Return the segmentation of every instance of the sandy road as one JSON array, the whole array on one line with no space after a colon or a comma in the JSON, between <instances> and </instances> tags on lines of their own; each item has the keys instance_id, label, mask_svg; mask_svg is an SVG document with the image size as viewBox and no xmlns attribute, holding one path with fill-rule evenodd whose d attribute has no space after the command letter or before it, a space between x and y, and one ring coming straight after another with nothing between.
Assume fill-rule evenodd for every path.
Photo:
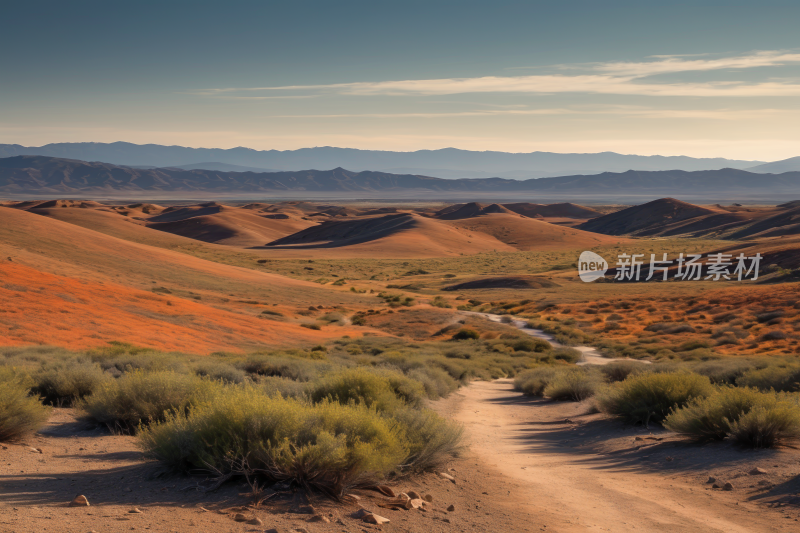
<instances>
[{"instance_id":1,"label":"sandy road","mask_svg":"<svg viewBox=\"0 0 800 533\"><path fill-rule=\"evenodd\" d=\"M646 460L652 456L634 457L622 462L617 452L626 453L625 448L639 450L640 446L630 447L636 431L585 413L586 407L579 404L528 399L514 391L510 379L491 382L475 382L436 406L439 411L464 424L472 452L482 461L521 483L522 494L508 495L525 511L541 519L541 524L526 524L532 531L581 532L591 531L710 532L798 531L797 521L776 511L749 502L743 493L719 491L670 469L660 470L636 461Z\"/></svg>"},{"instance_id":2,"label":"sandy road","mask_svg":"<svg viewBox=\"0 0 800 533\"><path fill-rule=\"evenodd\" d=\"M508 315L499 315L486 313L462 311L463 314L467 314L480 316L494 322L503 322L504 318L508 320L508 324L515 327L527 335L545 340L555 347L560 347L564 346L557 342L553 336L540 330L528 328L526 320L522 320ZM603 365L621 359L605 358L596 348L589 346L573 346L569 347L581 352L582 358L578 365L592 364L597 365ZM648 363L648 361L642 361Z\"/></svg>"}]
</instances>

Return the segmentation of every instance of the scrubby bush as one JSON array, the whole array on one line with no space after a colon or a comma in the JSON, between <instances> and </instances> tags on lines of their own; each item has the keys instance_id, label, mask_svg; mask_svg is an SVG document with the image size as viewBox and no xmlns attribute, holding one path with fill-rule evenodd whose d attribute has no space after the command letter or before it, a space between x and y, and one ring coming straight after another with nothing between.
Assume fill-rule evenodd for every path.
<instances>
[{"instance_id":1,"label":"scrubby bush","mask_svg":"<svg viewBox=\"0 0 800 533\"><path fill-rule=\"evenodd\" d=\"M222 384L188 374L180 374L168 371L152 372L132 371L115 380L103 383L93 394L81 402L80 407L90 417L96 421L124 431L135 430L137 426L165 419L170 412L185 413L192 407L212 398L222 390Z\"/></svg>"},{"instance_id":2,"label":"scrubby bush","mask_svg":"<svg viewBox=\"0 0 800 533\"><path fill-rule=\"evenodd\" d=\"M748 371L760 365L764 366L766 363L760 363L747 359L729 358L720 360L703 362L692 366L692 371L702 375L708 376L713 383L722 385L723 384L734 385L738 378Z\"/></svg>"},{"instance_id":3,"label":"scrubby bush","mask_svg":"<svg viewBox=\"0 0 800 533\"><path fill-rule=\"evenodd\" d=\"M196 375L214 380L218 380L227 383L237 384L242 383L247 379L247 375L243 370L239 369L232 365L221 361L207 360L195 364L193 370Z\"/></svg>"},{"instance_id":4,"label":"scrubby bush","mask_svg":"<svg viewBox=\"0 0 800 533\"><path fill-rule=\"evenodd\" d=\"M241 473L243 469L254 471L272 481L290 482L302 487L320 490L339 499L346 488L359 482L384 477L409 455L402 429L365 405L346 405L325 401L312 406L297 400L267 396L250 387L228 390L213 401L199 405L186 417L179 414L170 414L165 422L154 424L140 435L145 451L178 471L209 470L225 473Z\"/></svg>"},{"instance_id":5,"label":"scrubby bush","mask_svg":"<svg viewBox=\"0 0 800 533\"><path fill-rule=\"evenodd\" d=\"M402 463L402 470L406 471L419 472L431 470L441 466L459 454L463 446L463 428L459 425L444 419L431 410L421 409L403 408L391 414L391 418L399 425L406 443L407 453Z\"/></svg>"},{"instance_id":6,"label":"scrubby bush","mask_svg":"<svg viewBox=\"0 0 800 533\"><path fill-rule=\"evenodd\" d=\"M533 337L523 337L505 341L503 342L515 351L525 351L529 352L540 353L551 350L553 349L552 345L546 340Z\"/></svg>"},{"instance_id":7,"label":"scrubby bush","mask_svg":"<svg viewBox=\"0 0 800 533\"><path fill-rule=\"evenodd\" d=\"M93 361L99 364L101 368L115 376L135 370L148 371L163 371L186 372L187 368L186 362L190 358L183 354L163 353L147 348L141 348L123 343L112 343L109 347L90 350L87 354Z\"/></svg>"},{"instance_id":8,"label":"scrubby bush","mask_svg":"<svg viewBox=\"0 0 800 533\"><path fill-rule=\"evenodd\" d=\"M308 384L290 379L277 376L266 376L258 379L256 387L265 394L269 396L279 395L285 398L300 398L305 396Z\"/></svg>"},{"instance_id":9,"label":"scrubby bush","mask_svg":"<svg viewBox=\"0 0 800 533\"><path fill-rule=\"evenodd\" d=\"M66 360L67 361L48 364L44 366L32 376L34 380L33 392L40 396L47 403L57 405L70 405L75 401L89 395L105 381L112 378L100 368L98 364L87 361Z\"/></svg>"},{"instance_id":10,"label":"scrubby bush","mask_svg":"<svg viewBox=\"0 0 800 533\"><path fill-rule=\"evenodd\" d=\"M452 340L474 340L479 338L480 334L473 329L463 328L453 335Z\"/></svg>"},{"instance_id":11,"label":"scrubby bush","mask_svg":"<svg viewBox=\"0 0 800 533\"><path fill-rule=\"evenodd\" d=\"M743 416L756 407L773 406L776 402L775 393L766 393L750 388L737 388L728 386L707 397L696 399L687 405L671 413L664 422L664 426L671 430L701 441L708 440L721 440L730 434L732 426Z\"/></svg>"},{"instance_id":12,"label":"scrubby bush","mask_svg":"<svg viewBox=\"0 0 800 533\"><path fill-rule=\"evenodd\" d=\"M256 354L238 363L238 367L248 373L263 376L278 376L300 381L309 381L330 370L334 367L326 362L305 357L292 357L285 355Z\"/></svg>"},{"instance_id":13,"label":"scrubby bush","mask_svg":"<svg viewBox=\"0 0 800 533\"><path fill-rule=\"evenodd\" d=\"M25 381L24 376L18 375L11 370L0 367L0 441L15 441L38 429L47 421L49 414L49 409L41 404L37 399L29 395L29 388Z\"/></svg>"},{"instance_id":14,"label":"scrubby bush","mask_svg":"<svg viewBox=\"0 0 800 533\"><path fill-rule=\"evenodd\" d=\"M579 367L567 367L565 368L559 368L556 373L545 388L543 392L544 396L548 397L554 400L561 400L582 401L594 395L601 384L601 380L595 368Z\"/></svg>"},{"instance_id":15,"label":"scrubby bush","mask_svg":"<svg viewBox=\"0 0 800 533\"><path fill-rule=\"evenodd\" d=\"M562 360L569 363L576 363L581 360L582 356L581 352L573 348L559 347L561 348L554 349L551 354L553 358L557 360Z\"/></svg>"},{"instance_id":16,"label":"scrubby bush","mask_svg":"<svg viewBox=\"0 0 800 533\"><path fill-rule=\"evenodd\" d=\"M445 371L439 368L433 367L421 367L409 371L407 374L409 378L417 381L423 385L426 395L430 399L437 399L446 397L452 392L458 389L459 383L454 379Z\"/></svg>"},{"instance_id":17,"label":"scrubby bush","mask_svg":"<svg viewBox=\"0 0 800 533\"><path fill-rule=\"evenodd\" d=\"M695 330L690 324L686 323L659 322L650 325L644 328L647 331L665 334L676 334L686 332L694 332Z\"/></svg>"},{"instance_id":18,"label":"scrubby bush","mask_svg":"<svg viewBox=\"0 0 800 533\"><path fill-rule=\"evenodd\" d=\"M599 369L605 377L607 381L612 382L624 381L628 376L638 374L646 370L649 365L633 360L621 360L619 361L613 361L601 366L600 364Z\"/></svg>"},{"instance_id":19,"label":"scrubby bush","mask_svg":"<svg viewBox=\"0 0 800 533\"><path fill-rule=\"evenodd\" d=\"M515 390L522 392L527 395L534 396L543 396L546 388L555 376L557 371L555 367L551 366L540 366L535 368L521 372L517 375L514 381L514 386Z\"/></svg>"},{"instance_id":20,"label":"scrubby bush","mask_svg":"<svg viewBox=\"0 0 800 533\"><path fill-rule=\"evenodd\" d=\"M597 399L598 408L605 413L620 417L632 423L643 423L646 427L651 421L661 423L672 409L683 407L696 398L708 397L713 391L713 387L707 377L685 372L665 373L653 373L649 372L629 377L623 381L616 383L598 394Z\"/></svg>"},{"instance_id":21,"label":"scrubby bush","mask_svg":"<svg viewBox=\"0 0 800 533\"><path fill-rule=\"evenodd\" d=\"M731 438L740 444L755 448L763 448L772 447L779 443L800 438L800 409L795 398L791 400L779 397L779 400L772 405L754 407L731 426Z\"/></svg>"},{"instance_id":22,"label":"scrubby bush","mask_svg":"<svg viewBox=\"0 0 800 533\"><path fill-rule=\"evenodd\" d=\"M400 409L405 405L420 406L425 395L425 390L422 384L400 373L387 370L376 370L364 368L355 368L345 370L323 378L311 384L308 390L308 395L312 402L318 403L324 400L336 401L343 404L353 403L362 404L382 412L390 412Z\"/></svg>"},{"instance_id":23,"label":"scrubby bush","mask_svg":"<svg viewBox=\"0 0 800 533\"><path fill-rule=\"evenodd\" d=\"M781 392L787 392L800 391L800 365L792 364L775 364L759 369L749 370L736 380L736 385L744 387L754 387L764 391L772 389Z\"/></svg>"}]
</instances>

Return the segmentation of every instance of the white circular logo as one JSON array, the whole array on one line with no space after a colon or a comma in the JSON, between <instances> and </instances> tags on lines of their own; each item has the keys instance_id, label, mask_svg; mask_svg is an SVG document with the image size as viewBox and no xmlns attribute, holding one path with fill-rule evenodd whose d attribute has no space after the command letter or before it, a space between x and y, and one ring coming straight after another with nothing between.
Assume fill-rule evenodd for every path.
<instances>
[{"instance_id":1,"label":"white circular logo","mask_svg":"<svg viewBox=\"0 0 800 533\"><path fill-rule=\"evenodd\" d=\"M590 251L585 251L581 253L578 262L579 275L582 281L587 282L592 282L604 276L608 268L608 263L599 255Z\"/></svg>"}]
</instances>

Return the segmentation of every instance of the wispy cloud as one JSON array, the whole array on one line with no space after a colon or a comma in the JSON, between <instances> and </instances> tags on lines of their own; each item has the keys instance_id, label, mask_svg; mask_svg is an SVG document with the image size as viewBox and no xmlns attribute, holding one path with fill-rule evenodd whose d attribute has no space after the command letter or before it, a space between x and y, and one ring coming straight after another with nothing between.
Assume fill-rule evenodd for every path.
<instances>
[{"instance_id":1,"label":"wispy cloud","mask_svg":"<svg viewBox=\"0 0 800 533\"><path fill-rule=\"evenodd\" d=\"M325 114L299 114L271 115L270 118L315 119L364 118L391 119L418 118L446 118L469 117L518 116L577 115L583 116L594 115L604 115L627 116L644 118L729 120L756 119L779 115L786 115L789 111L782 109L668 109L663 109L635 106L605 106L601 108L588 109L584 107L541 109L521 109L505 110L499 109L456 112L421 113L347 113Z\"/></svg>"},{"instance_id":2,"label":"wispy cloud","mask_svg":"<svg viewBox=\"0 0 800 533\"><path fill-rule=\"evenodd\" d=\"M756 81L659 82L646 79L657 74L771 67L800 64L800 53L777 51L760 51L745 55L711 59L688 58L684 56L660 56L651 61L637 62L613 62L585 65L560 65L561 70L584 69L583 73L569 74L550 74L519 76L488 76L482 77L340 83L336 84L208 89L194 92L199 95L222 97L270 98L266 95L246 96L241 93L271 93L282 92L296 95L323 94L327 93L358 96L448 95L474 93L521 93L544 94L571 93L658 96L725 97L782 96L800 96L800 82L790 79L768 78Z\"/></svg>"}]
</instances>

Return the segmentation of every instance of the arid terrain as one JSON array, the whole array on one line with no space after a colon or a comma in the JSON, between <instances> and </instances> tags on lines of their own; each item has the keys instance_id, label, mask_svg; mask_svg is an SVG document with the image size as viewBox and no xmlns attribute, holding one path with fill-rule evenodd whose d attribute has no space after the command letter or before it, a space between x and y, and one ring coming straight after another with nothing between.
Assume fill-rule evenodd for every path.
<instances>
[{"instance_id":1,"label":"arid terrain","mask_svg":"<svg viewBox=\"0 0 800 533\"><path fill-rule=\"evenodd\" d=\"M795 531L799 517L800 343L800 209L794 201L778 205L695 205L666 197L643 205L396 202L192 202L136 203L63 199L0 202L0 381L18 389L40 423L3 439L0 455L0 531L391 531L417 532L636 531ZM614 281L618 254L643 254L646 269L651 254L720 253L762 257L758 280ZM586 284L578 278L577 256L588 249L607 259L611 268L602 280ZM283 413L272 437L251 436L247 419L253 413ZM716 420L715 402L739 393L753 404ZM656 391L649 399L623 397L638 385ZM231 442L210 430L226 421ZM240 441L262 438L244 453ZM67 506L79 494L91 505Z\"/></svg>"}]
</instances>

